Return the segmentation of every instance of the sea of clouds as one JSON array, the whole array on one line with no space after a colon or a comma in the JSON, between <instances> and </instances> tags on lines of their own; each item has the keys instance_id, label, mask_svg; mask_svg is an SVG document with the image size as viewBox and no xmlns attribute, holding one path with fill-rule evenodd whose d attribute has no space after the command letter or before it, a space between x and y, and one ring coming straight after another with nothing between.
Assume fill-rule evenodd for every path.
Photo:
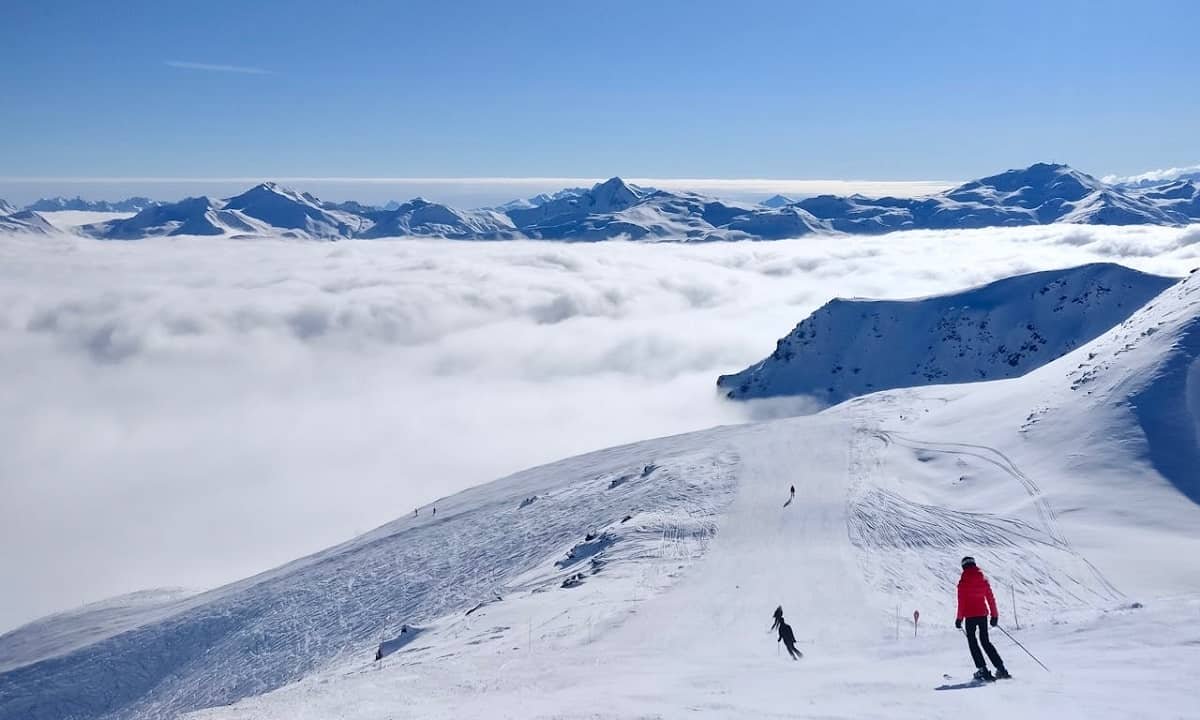
<instances>
[{"instance_id":1,"label":"sea of clouds","mask_svg":"<svg viewBox=\"0 0 1200 720\"><path fill-rule=\"evenodd\" d=\"M622 442L811 409L802 403L730 404L715 393L715 378L762 358L803 317L833 296L910 297L957 290L1016 273L1102 260L1178 276L1200 264L1200 228L1055 226L729 244L372 241L323 242L194 238L107 242L71 237L0 236L0 576L0 632L48 612L149 586L211 587L342 541L445 495L532 465Z\"/></svg>"}]
</instances>

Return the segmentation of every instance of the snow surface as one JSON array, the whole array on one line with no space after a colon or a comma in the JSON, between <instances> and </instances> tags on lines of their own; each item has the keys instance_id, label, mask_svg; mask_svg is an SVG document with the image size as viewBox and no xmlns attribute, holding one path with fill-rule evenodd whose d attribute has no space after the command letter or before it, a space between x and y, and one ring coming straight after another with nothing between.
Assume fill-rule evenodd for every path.
<instances>
[{"instance_id":1,"label":"snow surface","mask_svg":"<svg viewBox=\"0 0 1200 720\"><path fill-rule=\"evenodd\" d=\"M764 207L777 208L793 204L797 201L780 194L776 194L758 203Z\"/></svg>"},{"instance_id":2,"label":"snow surface","mask_svg":"<svg viewBox=\"0 0 1200 720\"><path fill-rule=\"evenodd\" d=\"M185 600L176 613L71 652L0 674L0 718L172 717L182 710L226 703L276 687L276 691L196 714L206 720L265 718L818 716L823 717L1146 717L1195 717L1194 670L1200 649L1191 627L1200 604L1200 566L1185 561L1200 551L1200 507L1192 496L1200 465L1163 465L1164 451L1196 453L1196 331L1200 323L1200 273L1170 286L1101 337L1021 377L991 382L901 389L859 397L813 416L715 429L606 450L540 467L453 496L359 538L239 583ZM970 668L963 641L952 625L959 556L974 554L998 593L1002 623L1051 668L1044 672L999 632L995 641L1017 680L987 688L959 689ZM781 603L806 655L798 664L780 656L768 631L771 610ZM417 627L420 635L377 664L372 661L379 643L396 639L403 624ZM796 501L784 509L788 486L796 485ZM915 633L910 611L922 613Z\"/></svg>"},{"instance_id":3,"label":"snow surface","mask_svg":"<svg viewBox=\"0 0 1200 720\"><path fill-rule=\"evenodd\" d=\"M886 232L890 230L923 228L934 229L1032 225L1052 223L1119 225L1144 224L1185 224L1200 219L1188 207L1161 202L1151 194L1112 186L1066 165L1040 163L1021 169L1016 169L963 184L940 193L920 198L878 198L821 196L796 203L840 231L854 233Z\"/></svg>"},{"instance_id":4,"label":"snow surface","mask_svg":"<svg viewBox=\"0 0 1200 720\"><path fill-rule=\"evenodd\" d=\"M0 637L0 672L61 655L137 627L151 618L164 616L173 612L179 601L194 593L182 588L163 588L136 592L85 605L77 609L48 616Z\"/></svg>"},{"instance_id":5,"label":"snow surface","mask_svg":"<svg viewBox=\"0 0 1200 720\"><path fill-rule=\"evenodd\" d=\"M1016 377L1064 354L1117 325L1176 280L1142 273L1114 264L1096 264L1006 278L977 289L914 301L834 299L797 325L768 358L736 374L720 376L717 383L733 400L790 395L808 395L825 404L834 404L858 395L892 388Z\"/></svg>"},{"instance_id":6,"label":"snow surface","mask_svg":"<svg viewBox=\"0 0 1200 720\"><path fill-rule=\"evenodd\" d=\"M123 220L133 216L135 212L108 212L64 210L60 211L50 211L38 212L56 228L68 232L73 231L82 226L119 220Z\"/></svg>"},{"instance_id":7,"label":"snow surface","mask_svg":"<svg viewBox=\"0 0 1200 720\"><path fill-rule=\"evenodd\" d=\"M77 196L73 198L57 197L40 199L29 205L25 209L41 212L61 212L65 211L107 213L121 213L132 214L159 203L148 198L137 196L114 202L104 201L89 201Z\"/></svg>"},{"instance_id":8,"label":"snow surface","mask_svg":"<svg viewBox=\"0 0 1200 720\"><path fill-rule=\"evenodd\" d=\"M0 233L48 234L56 230L53 225L37 212L29 210L25 210L5 215L0 215Z\"/></svg>"}]
</instances>

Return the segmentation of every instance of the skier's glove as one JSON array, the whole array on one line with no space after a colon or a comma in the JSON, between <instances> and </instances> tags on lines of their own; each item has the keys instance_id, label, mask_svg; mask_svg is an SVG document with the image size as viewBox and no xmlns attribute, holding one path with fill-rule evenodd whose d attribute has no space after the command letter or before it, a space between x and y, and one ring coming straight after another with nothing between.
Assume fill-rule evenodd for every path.
<instances>
[{"instance_id":1,"label":"skier's glove","mask_svg":"<svg viewBox=\"0 0 1200 720\"><path fill-rule=\"evenodd\" d=\"M962 623L963 623L962 619L956 619L955 624L956 629L962 629Z\"/></svg>"},{"instance_id":2,"label":"skier's glove","mask_svg":"<svg viewBox=\"0 0 1200 720\"><path fill-rule=\"evenodd\" d=\"M990 619L990 626L993 627L997 627L998 623L998 617L993 615Z\"/></svg>"}]
</instances>

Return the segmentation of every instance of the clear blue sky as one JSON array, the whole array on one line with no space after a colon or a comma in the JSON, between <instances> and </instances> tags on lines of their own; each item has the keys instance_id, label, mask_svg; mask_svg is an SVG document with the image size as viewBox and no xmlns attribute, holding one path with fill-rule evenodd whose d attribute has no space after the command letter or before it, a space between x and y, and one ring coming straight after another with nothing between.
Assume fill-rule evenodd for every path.
<instances>
[{"instance_id":1,"label":"clear blue sky","mask_svg":"<svg viewBox=\"0 0 1200 720\"><path fill-rule=\"evenodd\" d=\"M1071 1L951 2L668 2L611 0L540 2L315 2L308 0L237 2L9 2L0 14L0 67L4 67L0 111L0 177L122 176L219 177L327 176L577 176L964 179L1040 160L1064 161L1098 175L1200 162L1200 88L1196 68L1200 3ZM192 67L188 64L263 70L250 72Z\"/></svg>"}]
</instances>

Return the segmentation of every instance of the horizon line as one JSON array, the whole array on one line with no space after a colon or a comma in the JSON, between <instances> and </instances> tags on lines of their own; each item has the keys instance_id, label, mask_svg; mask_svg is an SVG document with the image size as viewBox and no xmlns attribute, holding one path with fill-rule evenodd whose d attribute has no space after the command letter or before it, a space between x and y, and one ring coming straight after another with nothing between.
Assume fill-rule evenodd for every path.
<instances>
[{"instance_id":1,"label":"horizon line","mask_svg":"<svg viewBox=\"0 0 1200 720\"><path fill-rule=\"evenodd\" d=\"M387 183L418 182L436 183L477 182L497 183L602 181L617 178L630 182L639 182L754 183L843 183L866 184L937 184L962 182L959 180L924 179L918 180L891 180L816 178L723 177L627 177L619 175L607 176L450 176L428 177L348 176L274 176L267 174L260 176L227 176L192 177L152 176L0 176L0 182L165 182L255 182L280 181Z\"/></svg>"}]
</instances>

